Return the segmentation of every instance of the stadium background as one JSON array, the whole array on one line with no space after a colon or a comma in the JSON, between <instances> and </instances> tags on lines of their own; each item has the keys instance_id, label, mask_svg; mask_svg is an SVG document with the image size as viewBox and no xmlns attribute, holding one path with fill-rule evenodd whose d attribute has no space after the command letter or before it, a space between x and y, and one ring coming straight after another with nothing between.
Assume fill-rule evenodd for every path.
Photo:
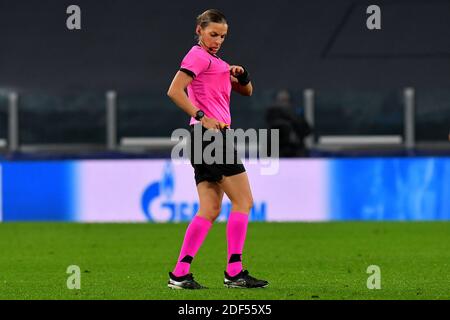
<instances>
[{"instance_id":1,"label":"stadium background","mask_svg":"<svg viewBox=\"0 0 450 320\"><path fill-rule=\"evenodd\" d=\"M249 169L256 201L252 219L257 220L280 221L367 220L440 220L450 218L450 150L448 141L450 112L450 46L447 40L450 36L449 1L382 1L382 30L369 31L366 27L368 1L320 1L241 3L208 2L207 7L218 7L229 15L230 32L221 55L231 63L245 65L252 73L255 91L251 99L232 94L233 127L245 128L266 128L265 112L279 89L290 90L297 113L304 113L304 89L313 88L315 97L313 140L309 152L310 158L281 159L280 174L272 177L259 175L257 167ZM187 117L164 95L182 57L193 43L194 17L205 8L206 3L166 2L157 4L140 1L77 1L82 10L82 31L69 31L65 26L67 1L5 1L0 4L0 37L3 46L0 55L0 137L4 142L1 155L1 216L4 221L40 220L97 221L188 221L195 212L197 204L189 165L171 165L168 161L168 149L127 148L121 144L124 137L169 137L174 129L186 126ZM404 88L413 88L415 93L415 137L413 146L397 145L340 147L319 145L320 137L328 135L404 135ZM105 94L112 89L117 94L117 146L107 148ZM14 150L8 147L8 96L12 91L18 94L18 147ZM146 199L147 189L155 183L164 186L156 203ZM270 190L273 185L282 186L278 191ZM228 212L224 205L222 219Z\"/></svg>"},{"instance_id":2,"label":"stadium background","mask_svg":"<svg viewBox=\"0 0 450 320\"><path fill-rule=\"evenodd\" d=\"M449 299L450 144L449 140L450 118L450 2L442 0L318 1L205 1L45 0L40 1L0 0L0 253L0 299L178 299L184 304L193 299L260 299ZM264 162L247 164L255 202L252 210L244 254L244 264L255 276L270 280L270 286L264 290L224 290L223 271L226 261L226 223L215 223L191 268L198 280L210 289L197 292L167 290L167 273L173 267L188 223L198 206L191 165L170 161L170 136L174 129L187 127L188 118L165 94L184 54L193 46L195 17L208 8L222 9L229 21L229 35L220 53L227 62L249 68L255 90L251 98L232 94L232 127L266 129L267 112L282 89L290 92L295 113L312 123L312 135L305 139L307 151L300 156L280 158L276 175L263 175ZM66 28L67 6L74 4L80 5L82 30L71 31ZM366 29L366 8L374 3L381 7L381 30ZM370 290L367 267L375 265L381 269L381 290ZM80 266L81 290L70 290L68 266ZM231 205L225 197L219 222L225 221ZM165 315L174 310L164 308Z\"/></svg>"}]
</instances>

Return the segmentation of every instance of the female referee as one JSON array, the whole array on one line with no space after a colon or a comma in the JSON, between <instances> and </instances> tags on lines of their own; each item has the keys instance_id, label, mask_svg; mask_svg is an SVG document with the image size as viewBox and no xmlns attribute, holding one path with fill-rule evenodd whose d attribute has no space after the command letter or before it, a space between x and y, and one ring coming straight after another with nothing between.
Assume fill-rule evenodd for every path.
<instances>
[{"instance_id":1,"label":"female referee","mask_svg":"<svg viewBox=\"0 0 450 320\"><path fill-rule=\"evenodd\" d=\"M232 288L259 288L268 286L268 281L255 279L242 266L242 254L247 231L248 215L253 203L252 195L247 175L234 147L223 151L234 152L235 163L194 163L191 151L191 161L194 171L200 206L198 212L187 228L179 257L173 272L169 272L169 287L175 289L198 289L205 288L195 281L189 270L192 262L213 223L220 214L224 192L233 203L226 228L227 242L227 265L224 280L224 286ZM225 132L231 123L230 108L231 89L245 96L251 96L253 88L247 70L241 66L229 65L217 55L226 37L228 28L225 16L217 10L211 9L199 15L196 22L196 32L198 41L184 57L167 93L173 102L190 116L191 138L191 146L200 142L203 150L207 144L201 141L194 141L194 130L200 129L202 133L209 129L221 132L225 138Z\"/></svg>"}]
</instances>

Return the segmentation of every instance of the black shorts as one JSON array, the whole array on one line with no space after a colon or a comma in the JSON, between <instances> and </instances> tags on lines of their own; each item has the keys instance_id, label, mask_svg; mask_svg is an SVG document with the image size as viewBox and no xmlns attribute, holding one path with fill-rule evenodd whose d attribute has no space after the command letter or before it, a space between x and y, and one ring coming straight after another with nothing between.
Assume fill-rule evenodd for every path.
<instances>
[{"instance_id":1,"label":"black shorts","mask_svg":"<svg viewBox=\"0 0 450 320\"><path fill-rule=\"evenodd\" d=\"M200 138L200 142L194 138L194 126L201 127L203 135L207 129L200 124L190 125L190 162L194 169L196 185L203 181L216 182L222 181L223 176L232 176L246 171L244 166L238 156L237 150L234 143L230 145L226 143L226 129L222 129L220 132L223 140L222 153L221 162L215 163L205 163L203 157L198 157L199 163L194 163L194 149L197 144L201 143L202 156L206 147L214 141L214 138L209 141L204 141ZM233 163L226 163L226 155L233 152ZM214 156L215 152L212 152L212 156ZM197 147L199 151L201 149Z\"/></svg>"}]
</instances>

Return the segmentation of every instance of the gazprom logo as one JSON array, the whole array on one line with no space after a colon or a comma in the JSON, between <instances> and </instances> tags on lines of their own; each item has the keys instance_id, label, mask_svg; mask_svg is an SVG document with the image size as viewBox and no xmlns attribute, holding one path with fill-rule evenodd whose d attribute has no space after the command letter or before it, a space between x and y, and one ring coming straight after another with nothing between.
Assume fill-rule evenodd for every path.
<instances>
[{"instance_id":1,"label":"gazprom logo","mask_svg":"<svg viewBox=\"0 0 450 320\"><path fill-rule=\"evenodd\" d=\"M176 186L176 180L174 175L173 166L169 160L164 166L161 180L151 183L144 191L141 198L141 209L148 220L152 222L186 222L191 220L197 212L199 207L198 201L175 201L172 199ZM255 202L250 214L250 220L257 221L266 221L266 202L259 203ZM222 205L222 209L217 221L223 221L227 219L231 209L231 202L225 201Z\"/></svg>"},{"instance_id":2,"label":"gazprom logo","mask_svg":"<svg viewBox=\"0 0 450 320\"><path fill-rule=\"evenodd\" d=\"M175 187L175 180L172 166L170 162L166 162L163 171L162 179L151 184L145 189L141 198L141 206L144 213L148 220L154 222L164 222L180 220L182 221L190 219L192 212L187 211L185 207L189 207L187 203L176 203L171 200Z\"/></svg>"}]
</instances>

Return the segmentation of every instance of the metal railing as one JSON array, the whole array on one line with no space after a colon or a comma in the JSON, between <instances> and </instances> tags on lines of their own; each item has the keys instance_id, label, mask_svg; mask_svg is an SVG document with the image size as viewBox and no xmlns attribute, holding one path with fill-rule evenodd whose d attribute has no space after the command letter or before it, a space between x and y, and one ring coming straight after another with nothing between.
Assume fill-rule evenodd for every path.
<instances>
[{"instance_id":1,"label":"metal railing","mask_svg":"<svg viewBox=\"0 0 450 320\"><path fill-rule=\"evenodd\" d=\"M385 145L402 147L407 150L414 148L416 146L415 121L415 88L408 87L403 89L403 133L396 135L344 135L340 134L332 135L311 135L306 138L306 146L310 149L317 148L336 147ZM122 137L118 140L118 105L117 100L118 94L112 90L105 93L105 115L106 123L105 142L104 149L113 151L115 150L146 149L170 149L175 143L168 137ZM12 153L21 150L35 151L39 149L39 145L21 146L19 132L20 125L19 120L20 96L14 92L8 93L8 102L7 115L8 121L7 140L0 139L0 148L7 148L8 152ZM303 91L304 116L307 122L314 128L317 116L315 108L315 103L316 93L314 89L308 88ZM61 149L68 148L68 145L60 145Z\"/></svg>"},{"instance_id":2,"label":"metal railing","mask_svg":"<svg viewBox=\"0 0 450 320\"><path fill-rule=\"evenodd\" d=\"M375 145L382 146L403 145L405 149L411 149L415 147L415 89L408 87L403 89L403 111L404 115L403 120L404 131L402 135L326 135L318 136L317 141L315 141L314 136L308 137L306 143L309 148L333 146L333 147L356 146L370 146ZM305 119L314 127L315 121L315 106L314 99L315 93L313 89L305 89L304 92Z\"/></svg>"}]
</instances>

